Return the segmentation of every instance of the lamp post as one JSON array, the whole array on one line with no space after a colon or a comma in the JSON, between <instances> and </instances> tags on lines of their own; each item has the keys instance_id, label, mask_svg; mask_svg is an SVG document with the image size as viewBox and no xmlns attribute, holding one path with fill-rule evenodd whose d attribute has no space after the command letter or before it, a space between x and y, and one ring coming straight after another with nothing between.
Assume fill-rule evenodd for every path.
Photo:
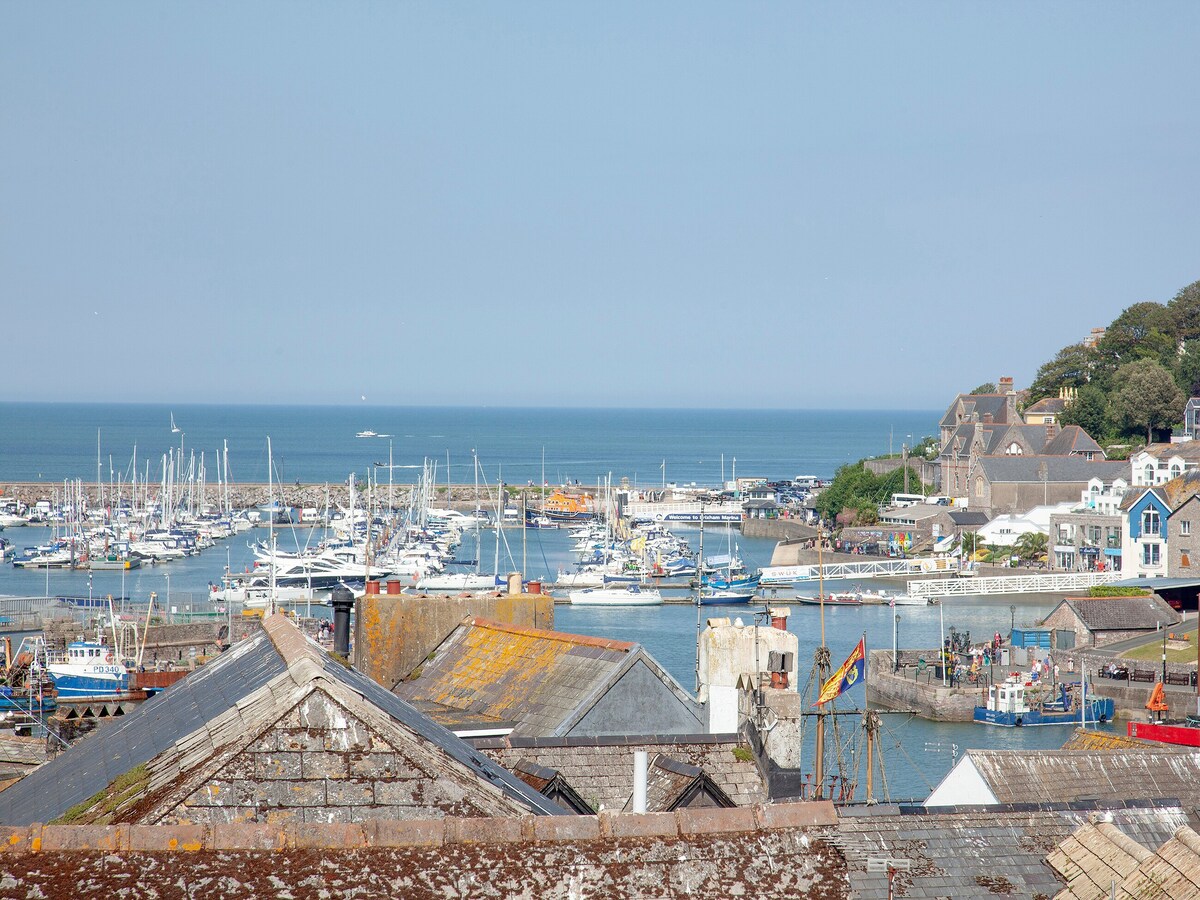
<instances>
[{"instance_id":1,"label":"lamp post","mask_svg":"<svg viewBox=\"0 0 1200 900\"><path fill-rule=\"evenodd\" d=\"M900 615L896 614L894 618L893 633L893 653L894 673L898 671L899 667L898 660L898 652L897 641L898 625L901 619Z\"/></svg>"},{"instance_id":2,"label":"lamp post","mask_svg":"<svg viewBox=\"0 0 1200 900\"><path fill-rule=\"evenodd\" d=\"M168 621L173 621L172 610L170 596L170 574L165 572L166 586L166 602L168 614Z\"/></svg>"},{"instance_id":3,"label":"lamp post","mask_svg":"<svg viewBox=\"0 0 1200 900\"><path fill-rule=\"evenodd\" d=\"M1009 640L1011 646L1014 632L1015 628L1015 605L1010 605L1010 633Z\"/></svg>"}]
</instances>

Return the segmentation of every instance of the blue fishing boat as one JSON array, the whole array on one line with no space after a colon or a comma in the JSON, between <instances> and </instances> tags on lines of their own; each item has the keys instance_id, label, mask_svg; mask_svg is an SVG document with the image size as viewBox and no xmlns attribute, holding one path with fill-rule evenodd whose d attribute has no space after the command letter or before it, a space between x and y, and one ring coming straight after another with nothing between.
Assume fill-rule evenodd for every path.
<instances>
[{"instance_id":1,"label":"blue fishing boat","mask_svg":"<svg viewBox=\"0 0 1200 900\"><path fill-rule=\"evenodd\" d=\"M130 691L128 670L109 645L90 641L78 641L69 643L65 661L50 663L47 669L60 699L118 697L126 694Z\"/></svg>"},{"instance_id":2,"label":"blue fishing boat","mask_svg":"<svg viewBox=\"0 0 1200 900\"><path fill-rule=\"evenodd\" d=\"M55 710L57 704L54 698L29 691L15 690L7 686L0 686L0 714L7 718L14 713L22 713L38 716L51 713Z\"/></svg>"},{"instance_id":3,"label":"blue fishing boat","mask_svg":"<svg viewBox=\"0 0 1200 900\"><path fill-rule=\"evenodd\" d=\"M1110 698L1089 697L1081 703L1074 694L1080 685L1059 684L1057 696L1031 705L1026 698L1026 685L1022 676L1010 676L1003 682L990 687L986 705L974 707L974 722L1005 727L1051 725L1071 725L1106 722L1114 716L1114 701Z\"/></svg>"}]
</instances>

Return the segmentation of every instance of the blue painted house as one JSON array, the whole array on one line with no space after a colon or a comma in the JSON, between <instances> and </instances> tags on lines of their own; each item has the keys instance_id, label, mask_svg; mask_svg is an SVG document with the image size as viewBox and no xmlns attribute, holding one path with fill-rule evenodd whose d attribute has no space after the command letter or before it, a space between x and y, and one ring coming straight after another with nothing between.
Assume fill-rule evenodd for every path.
<instances>
[{"instance_id":1,"label":"blue painted house","mask_svg":"<svg viewBox=\"0 0 1200 900\"><path fill-rule=\"evenodd\" d=\"M1167 540L1168 534L1167 523L1172 510L1159 488L1133 488L1126 496L1120 508L1126 519L1122 552L1124 573L1133 578L1166 577L1168 563Z\"/></svg>"}]
</instances>

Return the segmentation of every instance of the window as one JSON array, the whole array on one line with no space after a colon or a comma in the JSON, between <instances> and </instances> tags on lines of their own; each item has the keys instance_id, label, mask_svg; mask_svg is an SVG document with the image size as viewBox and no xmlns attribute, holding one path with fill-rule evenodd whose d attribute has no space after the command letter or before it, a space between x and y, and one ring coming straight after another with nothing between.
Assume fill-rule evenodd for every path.
<instances>
[{"instance_id":1,"label":"window","mask_svg":"<svg viewBox=\"0 0 1200 900\"><path fill-rule=\"evenodd\" d=\"M1160 563L1160 544L1156 543L1143 544L1143 565L1148 566L1158 566Z\"/></svg>"},{"instance_id":2,"label":"window","mask_svg":"<svg viewBox=\"0 0 1200 900\"><path fill-rule=\"evenodd\" d=\"M1160 534L1160 517L1157 509L1148 509L1143 513L1142 522L1142 530L1144 535L1151 536L1156 536Z\"/></svg>"},{"instance_id":3,"label":"window","mask_svg":"<svg viewBox=\"0 0 1200 900\"><path fill-rule=\"evenodd\" d=\"M1191 532L1190 525L1190 520L1185 520L1180 522L1180 534L1184 536L1188 536Z\"/></svg>"},{"instance_id":4,"label":"window","mask_svg":"<svg viewBox=\"0 0 1200 900\"><path fill-rule=\"evenodd\" d=\"M1144 469L1145 483L1151 485L1154 481L1155 469L1153 464L1147 464Z\"/></svg>"}]
</instances>

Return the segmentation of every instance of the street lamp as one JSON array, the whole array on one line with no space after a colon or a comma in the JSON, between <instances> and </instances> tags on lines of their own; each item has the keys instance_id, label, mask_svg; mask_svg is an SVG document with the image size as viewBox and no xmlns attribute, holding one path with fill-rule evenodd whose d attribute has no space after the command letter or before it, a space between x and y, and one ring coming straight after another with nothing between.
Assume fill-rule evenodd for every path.
<instances>
[{"instance_id":1,"label":"street lamp","mask_svg":"<svg viewBox=\"0 0 1200 900\"><path fill-rule=\"evenodd\" d=\"M1010 605L1010 634L1009 641L1011 646L1013 632L1015 629L1015 605Z\"/></svg>"},{"instance_id":2,"label":"street lamp","mask_svg":"<svg viewBox=\"0 0 1200 900\"><path fill-rule=\"evenodd\" d=\"M898 671L899 667L898 662L897 635L898 629L898 625L901 619L900 615L896 614L894 618L893 635L893 653L894 673Z\"/></svg>"}]
</instances>

